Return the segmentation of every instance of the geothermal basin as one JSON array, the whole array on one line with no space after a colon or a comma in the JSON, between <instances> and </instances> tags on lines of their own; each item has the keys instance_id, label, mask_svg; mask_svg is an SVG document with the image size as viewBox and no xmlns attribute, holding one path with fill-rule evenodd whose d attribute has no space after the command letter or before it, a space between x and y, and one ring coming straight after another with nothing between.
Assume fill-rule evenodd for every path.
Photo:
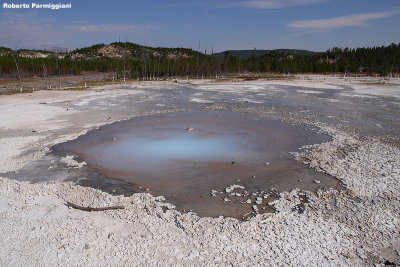
<instances>
[{"instance_id":1,"label":"geothermal basin","mask_svg":"<svg viewBox=\"0 0 400 267\"><path fill-rule=\"evenodd\" d=\"M80 161L86 161L89 167L108 179L117 180L129 185L129 192L149 192L156 196L163 195L167 202L174 204L178 210L195 212L201 216L226 216L243 219L247 216L274 210L267 203L277 198L279 192L286 191L296 188L315 191L318 187L339 187L339 181L327 175L313 171L305 165L295 161L289 153L296 151L302 146L329 141L328 136L280 121L264 118L256 120L249 115L236 112L212 111L167 113L136 117L126 121L117 122L91 131L75 140L54 146L53 153L57 155L78 155ZM91 185L107 191L107 185L101 182L97 183L95 177L87 177Z\"/></svg>"}]
</instances>

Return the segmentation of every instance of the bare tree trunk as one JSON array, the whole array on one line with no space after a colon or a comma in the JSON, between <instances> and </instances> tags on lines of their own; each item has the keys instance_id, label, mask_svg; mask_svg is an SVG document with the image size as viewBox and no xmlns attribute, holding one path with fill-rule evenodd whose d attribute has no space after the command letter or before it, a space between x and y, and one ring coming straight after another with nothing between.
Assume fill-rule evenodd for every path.
<instances>
[{"instance_id":1,"label":"bare tree trunk","mask_svg":"<svg viewBox=\"0 0 400 267\"><path fill-rule=\"evenodd\" d=\"M41 59L44 73L46 81L46 89L49 89L49 84L47 70L44 62L43 59Z\"/></svg>"},{"instance_id":2,"label":"bare tree trunk","mask_svg":"<svg viewBox=\"0 0 400 267\"><path fill-rule=\"evenodd\" d=\"M62 90L61 74L61 70L59 62L58 54L56 55L57 57L57 62L56 60L58 69L59 83L59 89Z\"/></svg>"},{"instance_id":3,"label":"bare tree trunk","mask_svg":"<svg viewBox=\"0 0 400 267\"><path fill-rule=\"evenodd\" d=\"M17 62L14 56L14 54L12 54L12 56L14 60L16 66L19 79L19 83L20 91L21 92L23 91L22 84L22 82L19 69Z\"/></svg>"},{"instance_id":4,"label":"bare tree trunk","mask_svg":"<svg viewBox=\"0 0 400 267\"><path fill-rule=\"evenodd\" d=\"M198 79L199 72L198 74L199 64L199 58L200 48L200 44L201 40L199 40L197 52L198 52L197 55L196 70L196 76Z\"/></svg>"},{"instance_id":5,"label":"bare tree trunk","mask_svg":"<svg viewBox=\"0 0 400 267\"><path fill-rule=\"evenodd\" d=\"M126 73L126 59L124 55L123 60L123 80L125 84L126 80L126 75L125 77ZM126 50L126 43L125 41L124 47Z\"/></svg>"},{"instance_id":6,"label":"bare tree trunk","mask_svg":"<svg viewBox=\"0 0 400 267\"><path fill-rule=\"evenodd\" d=\"M392 79L392 72L395 64L395 60L397 56L398 52L393 58L393 62L390 70L389 80L388 78L389 81L391 77Z\"/></svg>"}]
</instances>

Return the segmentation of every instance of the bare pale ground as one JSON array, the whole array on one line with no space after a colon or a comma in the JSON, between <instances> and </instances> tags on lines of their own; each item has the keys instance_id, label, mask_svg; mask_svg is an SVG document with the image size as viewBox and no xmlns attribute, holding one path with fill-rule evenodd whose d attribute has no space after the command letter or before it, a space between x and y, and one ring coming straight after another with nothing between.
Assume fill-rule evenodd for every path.
<instances>
[{"instance_id":1,"label":"bare pale ground","mask_svg":"<svg viewBox=\"0 0 400 267\"><path fill-rule=\"evenodd\" d=\"M380 266L387 264L400 264L400 151L398 141L387 142L380 134L359 135L338 125L320 120L321 114L316 114L313 119L298 116L303 110L287 112L281 108L270 106L258 97L275 97L279 94L287 94L281 88L286 86L300 97L317 97L332 90L339 94L343 88L341 98L326 98L323 106L351 99L366 99L391 96L382 100L387 105L400 105L400 80L390 80L390 85L382 84L380 80L350 79L328 76L299 76L289 81L216 82L209 80L135 83L123 86L103 86L84 91L39 91L32 94L22 94L0 97L0 173L17 172L25 165L45 155L51 145L75 138L89 130L105 124L143 114L176 110L187 103L179 97L167 104L160 90L178 91L182 88L193 88L186 102L196 105L223 105L219 102L231 93L234 99L227 100L266 107L270 115L295 123L305 123L316 126L333 137L331 142L303 148L302 153L294 153L294 157L319 171L323 171L340 179L348 189L340 192L333 190L306 193L310 199L303 214L291 210L300 202L298 190L282 193L280 199L274 203L276 214L259 215L248 221L242 222L229 218L201 218L191 213L183 214L173 209L163 210L162 198L143 193L127 197L113 195L59 180L46 182L32 183L0 178L0 266L52 266L56 265L125 266ZM125 210L88 212L72 209L66 205L66 201L88 206L125 205ZM83 167L70 158L60 159L73 167ZM391 140L396 140L398 133L394 132ZM398 123L398 118L391 118L394 124ZM344 125L348 120L340 118Z\"/></svg>"}]
</instances>

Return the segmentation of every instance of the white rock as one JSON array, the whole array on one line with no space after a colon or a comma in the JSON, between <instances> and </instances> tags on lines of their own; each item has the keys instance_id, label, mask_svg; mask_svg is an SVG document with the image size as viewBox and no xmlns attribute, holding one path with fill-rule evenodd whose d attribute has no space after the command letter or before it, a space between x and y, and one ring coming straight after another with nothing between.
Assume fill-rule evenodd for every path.
<instances>
[{"instance_id":1,"label":"white rock","mask_svg":"<svg viewBox=\"0 0 400 267\"><path fill-rule=\"evenodd\" d=\"M236 184L232 185L228 187L225 188L225 192L228 193L229 193L236 189L244 189L244 187L240 185L234 185Z\"/></svg>"},{"instance_id":2,"label":"white rock","mask_svg":"<svg viewBox=\"0 0 400 267\"><path fill-rule=\"evenodd\" d=\"M257 213L259 212L257 205L256 207L256 205L253 205L252 208L256 214Z\"/></svg>"},{"instance_id":3,"label":"white rock","mask_svg":"<svg viewBox=\"0 0 400 267\"><path fill-rule=\"evenodd\" d=\"M261 205L262 203L262 198L261 197L257 197L255 202L257 205Z\"/></svg>"}]
</instances>

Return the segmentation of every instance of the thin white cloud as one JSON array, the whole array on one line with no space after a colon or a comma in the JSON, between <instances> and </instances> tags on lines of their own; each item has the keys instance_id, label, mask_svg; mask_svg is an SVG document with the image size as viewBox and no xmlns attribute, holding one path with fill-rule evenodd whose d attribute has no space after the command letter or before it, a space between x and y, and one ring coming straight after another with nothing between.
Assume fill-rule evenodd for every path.
<instances>
[{"instance_id":1,"label":"thin white cloud","mask_svg":"<svg viewBox=\"0 0 400 267\"><path fill-rule=\"evenodd\" d=\"M78 30L78 31L94 33L111 33L115 32L126 33L136 33L140 31L145 30L152 29L157 27L157 23L153 23L144 25L122 24L113 24L91 25L84 25L74 26L71 28Z\"/></svg>"},{"instance_id":2,"label":"thin white cloud","mask_svg":"<svg viewBox=\"0 0 400 267\"><path fill-rule=\"evenodd\" d=\"M355 14L344 16L326 19L310 20L301 20L295 21L288 23L288 27L299 29L329 29L349 27L362 26L366 26L368 22L372 20L386 18L394 15L398 13L398 11L387 11L383 12L375 12L371 13Z\"/></svg>"},{"instance_id":3,"label":"thin white cloud","mask_svg":"<svg viewBox=\"0 0 400 267\"><path fill-rule=\"evenodd\" d=\"M158 23L151 23L142 25L122 24L116 24L92 25L88 24L72 25L57 25L44 20L39 19L35 21L11 19L6 20L0 20L0 46L6 46L12 48L41 48L53 46L65 46L70 45L71 40L75 40L78 35L82 38L82 33L91 40L94 40L92 35L99 36L100 41L116 34L123 34L127 36L138 35L142 33L158 27Z\"/></svg>"},{"instance_id":4,"label":"thin white cloud","mask_svg":"<svg viewBox=\"0 0 400 267\"><path fill-rule=\"evenodd\" d=\"M324 0L247 0L245 1L236 2L234 6L239 6L248 8L265 9L274 9L292 7L296 6L311 5L315 4L326 1Z\"/></svg>"},{"instance_id":5,"label":"thin white cloud","mask_svg":"<svg viewBox=\"0 0 400 267\"><path fill-rule=\"evenodd\" d=\"M18 10L13 10L11 11L5 11L1 13L1 17L8 19L14 19L23 20L28 18L32 18L36 16L38 12L35 10L28 10L30 11L22 10L24 11Z\"/></svg>"},{"instance_id":6,"label":"thin white cloud","mask_svg":"<svg viewBox=\"0 0 400 267\"><path fill-rule=\"evenodd\" d=\"M324 33L330 31L326 29L311 29L311 30L295 32L287 36L288 37L281 38L281 40L290 40L297 39L299 37L306 35L317 33Z\"/></svg>"},{"instance_id":7,"label":"thin white cloud","mask_svg":"<svg viewBox=\"0 0 400 267\"><path fill-rule=\"evenodd\" d=\"M57 43L55 40L61 41L65 36L52 26L52 25L44 23L43 24L37 23L30 23L21 21L9 20L4 21L0 21L0 43L5 46L13 48L25 48L27 43L29 46L33 46L40 47L54 45Z\"/></svg>"},{"instance_id":8,"label":"thin white cloud","mask_svg":"<svg viewBox=\"0 0 400 267\"><path fill-rule=\"evenodd\" d=\"M317 4L329 0L197 0L195 1L188 1L168 2L168 4L164 4L160 7L189 7L198 6L212 8L238 8L261 9L276 9L293 7L297 6L301 6Z\"/></svg>"}]
</instances>

